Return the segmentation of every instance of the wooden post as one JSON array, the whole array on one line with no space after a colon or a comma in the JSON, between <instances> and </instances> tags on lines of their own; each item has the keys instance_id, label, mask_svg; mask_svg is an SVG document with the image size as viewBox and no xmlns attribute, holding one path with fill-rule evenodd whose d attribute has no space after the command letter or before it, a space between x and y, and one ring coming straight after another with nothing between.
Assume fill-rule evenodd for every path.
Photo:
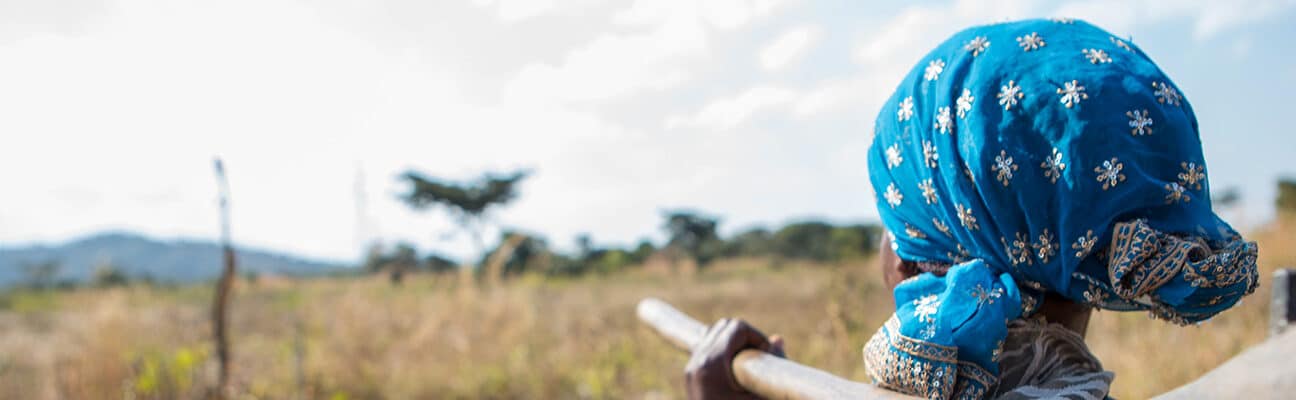
<instances>
[{"instance_id":1,"label":"wooden post","mask_svg":"<svg viewBox=\"0 0 1296 400\"><path fill-rule=\"evenodd\" d=\"M1282 269L1275 271L1273 280L1271 309L1270 337L1277 336L1285 331L1296 322L1296 269Z\"/></svg>"},{"instance_id":2,"label":"wooden post","mask_svg":"<svg viewBox=\"0 0 1296 400\"><path fill-rule=\"evenodd\" d=\"M219 399L225 398L228 391L229 380L231 367L229 340L227 330L227 311L232 283L235 279L236 267L235 255L231 241L229 214L229 191L225 172L222 161L217 157L214 162L218 188L221 230L221 240L223 252L223 268L222 273L216 284L212 312L213 333L219 367L215 397Z\"/></svg>"},{"instance_id":3,"label":"wooden post","mask_svg":"<svg viewBox=\"0 0 1296 400\"><path fill-rule=\"evenodd\" d=\"M294 339L293 346L295 378L296 382L296 391L294 399L299 400L307 399L311 397L306 391L304 364L305 351L304 324L302 315L299 312L294 319Z\"/></svg>"}]
</instances>

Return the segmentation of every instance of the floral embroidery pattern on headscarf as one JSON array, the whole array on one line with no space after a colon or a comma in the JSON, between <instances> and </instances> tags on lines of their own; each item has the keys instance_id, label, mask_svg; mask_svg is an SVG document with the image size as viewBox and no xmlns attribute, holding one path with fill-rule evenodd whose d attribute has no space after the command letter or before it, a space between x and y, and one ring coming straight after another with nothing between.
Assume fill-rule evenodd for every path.
<instances>
[{"instance_id":1,"label":"floral embroidery pattern on headscarf","mask_svg":"<svg viewBox=\"0 0 1296 400\"><path fill-rule=\"evenodd\" d=\"M910 261L954 264L944 276L924 274L901 283L895 290L897 309L894 317L865 347L869 373L881 386L933 398L979 398L994 385L998 368L993 356L996 344L1003 341L1008 321L1038 311L1045 290L1104 310L1146 310L1154 316L1181 324L1200 322L1228 308L1257 287L1256 245L1243 239L1211 211L1208 176L1192 106L1170 80L1140 49L1080 20L1029 20L971 28L954 35L920 60L881 109L869 155L869 177L878 197L879 213L899 257Z\"/></svg>"}]
</instances>

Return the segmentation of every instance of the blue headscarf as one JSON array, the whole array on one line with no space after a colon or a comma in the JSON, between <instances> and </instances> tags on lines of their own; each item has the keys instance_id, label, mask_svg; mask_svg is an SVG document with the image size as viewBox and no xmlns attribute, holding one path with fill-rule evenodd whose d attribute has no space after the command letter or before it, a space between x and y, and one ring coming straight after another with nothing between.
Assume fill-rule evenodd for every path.
<instances>
[{"instance_id":1,"label":"blue headscarf","mask_svg":"<svg viewBox=\"0 0 1296 400\"><path fill-rule=\"evenodd\" d=\"M1047 291L1102 309L1148 311L1157 317L1181 324L1202 321L1228 308L1257 287L1256 245L1243 239L1212 212L1206 168L1193 109L1174 84L1138 47L1085 22L1070 20L1029 20L970 28L954 35L925 56L902 82L880 112L867 163L881 218L893 240L894 249L903 260L953 265L943 277L927 273L901 283L895 290L896 315L867 346L870 374L882 385L927 397L980 396L995 383L997 348L1006 335L1006 321L1034 313Z\"/></svg>"}]
</instances>

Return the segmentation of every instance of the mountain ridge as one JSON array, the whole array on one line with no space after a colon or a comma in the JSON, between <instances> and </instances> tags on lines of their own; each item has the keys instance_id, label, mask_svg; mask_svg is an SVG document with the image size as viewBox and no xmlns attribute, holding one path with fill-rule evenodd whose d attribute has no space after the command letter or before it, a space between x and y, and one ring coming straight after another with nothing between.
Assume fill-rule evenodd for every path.
<instances>
[{"instance_id":1,"label":"mountain ridge","mask_svg":"<svg viewBox=\"0 0 1296 400\"><path fill-rule=\"evenodd\" d=\"M220 274L222 248L217 242L186 238L172 239L160 239L128 231L105 231L87 235L56 244L35 244L12 246L0 246L0 288L21 284L27 277L23 266L54 261L59 266L54 280L87 283L93 276L95 269L102 265L110 265L133 279L147 277L160 282L185 283L214 279ZM288 275L315 275L351 269L345 263L312 259L272 250L239 246L234 247L240 272Z\"/></svg>"}]
</instances>

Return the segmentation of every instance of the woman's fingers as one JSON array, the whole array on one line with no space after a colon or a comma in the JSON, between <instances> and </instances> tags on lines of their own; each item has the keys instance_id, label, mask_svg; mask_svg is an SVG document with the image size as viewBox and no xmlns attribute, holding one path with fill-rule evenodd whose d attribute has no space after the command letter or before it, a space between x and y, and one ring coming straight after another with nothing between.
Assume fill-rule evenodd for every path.
<instances>
[{"instance_id":1,"label":"woman's fingers","mask_svg":"<svg viewBox=\"0 0 1296 400\"><path fill-rule=\"evenodd\" d=\"M774 334L776 335L772 335L768 338L769 342L769 348L768 352L773 355L783 358L786 358L786 353L784 347L784 340L780 335Z\"/></svg>"},{"instance_id":2,"label":"woman's fingers","mask_svg":"<svg viewBox=\"0 0 1296 400\"><path fill-rule=\"evenodd\" d=\"M749 399L755 397L741 387L733 378L731 366L734 356L743 349L754 348L765 350L769 349L769 345L764 336L757 330L741 320L725 318L718 321L708 330L693 352L685 368L686 388L690 399L698 400L715 399Z\"/></svg>"}]
</instances>

